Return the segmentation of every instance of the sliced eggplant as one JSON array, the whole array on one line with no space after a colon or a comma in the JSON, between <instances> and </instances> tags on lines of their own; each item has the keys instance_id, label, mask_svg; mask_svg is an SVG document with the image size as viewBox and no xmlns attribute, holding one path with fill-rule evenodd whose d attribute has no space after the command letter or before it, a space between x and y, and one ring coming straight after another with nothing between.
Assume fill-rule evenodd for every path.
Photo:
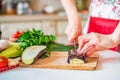
<instances>
[{"instance_id":1,"label":"sliced eggplant","mask_svg":"<svg viewBox=\"0 0 120 80\"><path fill-rule=\"evenodd\" d=\"M72 51L69 51L69 55L67 61L69 64L82 64L87 63L87 58L83 55L76 55L74 50L70 50Z\"/></svg>"},{"instance_id":2,"label":"sliced eggplant","mask_svg":"<svg viewBox=\"0 0 120 80\"><path fill-rule=\"evenodd\" d=\"M45 53L46 53L46 46L31 46L27 48L26 48L22 55L22 59L23 63L27 64L31 64L39 58Z\"/></svg>"}]
</instances>

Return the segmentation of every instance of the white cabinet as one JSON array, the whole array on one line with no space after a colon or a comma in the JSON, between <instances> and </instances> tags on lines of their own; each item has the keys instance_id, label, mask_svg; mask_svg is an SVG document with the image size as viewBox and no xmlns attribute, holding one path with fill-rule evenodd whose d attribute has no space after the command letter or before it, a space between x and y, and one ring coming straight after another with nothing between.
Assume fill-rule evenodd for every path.
<instances>
[{"instance_id":1,"label":"white cabinet","mask_svg":"<svg viewBox=\"0 0 120 80\"><path fill-rule=\"evenodd\" d=\"M24 31L30 29L31 30L33 28L42 30L45 34L51 34L56 35L57 39L57 42L64 43L68 42L67 41L67 38L65 34L65 29L67 26L67 21L61 21L63 22L59 21L42 21L40 22L18 22L6 23L2 23L0 24L1 26L2 35L1 38L4 39L9 39L13 33L14 33L18 30L19 31Z\"/></svg>"},{"instance_id":2,"label":"white cabinet","mask_svg":"<svg viewBox=\"0 0 120 80\"><path fill-rule=\"evenodd\" d=\"M2 34L1 38L4 39L9 39L11 35L17 31L17 30L21 31L25 31L25 30L34 28L38 29L42 29L40 22L14 22L12 23L1 23L1 28Z\"/></svg>"},{"instance_id":3,"label":"white cabinet","mask_svg":"<svg viewBox=\"0 0 120 80\"><path fill-rule=\"evenodd\" d=\"M31 30L33 28L43 30L44 33L47 34L54 34L55 36L54 22L48 21L45 21L41 22L22 22L8 23L3 23L1 24L2 36L1 38L7 39L14 33L18 30L19 31L24 31L30 29Z\"/></svg>"},{"instance_id":4,"label":"white cabinet","mask_svg":"<svg viewBox=\"0 0 120 80\"><path fill-rule=\"evenodd\" d=\"M25 15L23 16L0 16L0 26L2 31L2 35L1 38L4 39L9 39L13 33L14 33L18 30L20 31L24 31L28 29L32 29L32 28L44 30L42 31L46 34L51 34L56 35L57 39L56 42L65 43L69 42L68 41L68 39L65 33L65 29L66 29L68 23L67 22L67 17L65 16L49 15L34 15L28 16L30 15ZM84 20L86 19L82 20L82 23L86 22Z\"/></svg>"},{"instance_id":5,"label":"white cabinet","mask_svg":"<svg viewBox=\"0 0 120 80\"><path fill-rule=\"evenodd\" d=\"M65 30L67 27L68 22L66 21L59 21L57 24L57 33L58 37L57 38L57 42L62 43L68 43L68 39L66 33L65 35Z\"/></svg>"},{"instance_id":6,"label":"white cabinet","mask_svg":"<svg viewBox=\"0 0 120 80\"><path fill-rule=\"evenodd\" d=\"M56 35L55 32L56 34L55 29L55 24L57 24L53 21L42 21L41 24L42 29L40 30L43 30L45 34L52 34Z\"/></svg>"}]
</instances>

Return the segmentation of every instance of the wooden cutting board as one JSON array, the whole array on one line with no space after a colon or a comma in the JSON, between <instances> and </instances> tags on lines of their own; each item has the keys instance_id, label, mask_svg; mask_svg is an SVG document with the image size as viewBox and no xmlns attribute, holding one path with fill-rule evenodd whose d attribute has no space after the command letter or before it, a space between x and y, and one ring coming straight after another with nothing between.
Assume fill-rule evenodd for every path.
<instances>
[{"instance_id":1,"label":"wooden cutting board","mask_svg":"<svg viewBox=\"0 0 120 80\"><path fill-rule=\"evenodd\" d=\"M68 64L67 62L68 52L51 52L51 55L47 58L43 59L39 59L32 64L30 65L25 65L25 64L21 62L20 65L21 67L36 68L40 68L55 69L59 69L74 70L95 70L97 66L98 58L98 57L97 53L95 53L91 56L88 58L88 63L82 64Z\"/></svg>"}]
</instances>

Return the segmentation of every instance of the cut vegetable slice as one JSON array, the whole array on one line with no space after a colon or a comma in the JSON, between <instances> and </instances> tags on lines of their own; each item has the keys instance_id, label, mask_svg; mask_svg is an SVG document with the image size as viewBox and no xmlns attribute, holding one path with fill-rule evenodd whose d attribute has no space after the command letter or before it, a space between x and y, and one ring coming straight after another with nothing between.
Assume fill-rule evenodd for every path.
<instances>
[{"instance_id":1,"label":"cut vegetable slice","mask_svg":"<svg viewBox=\"0 0 120 80\"><path fill-rule=\"evenodd\" d=\"M82 64L87 63L87 58L83 55L78 55L74 54L74 50L71 50L70 52L69 50L69 54L67 62L70 64Z\"/></svg>"},{"instance_id":2,"label":"cut vegetable slice","mask_svg":"<svg viewBox=\"0 0 120 80\"><path fill-rule=\"evenodd\" d=\"M85 63L82 59L74 58L70 60L70 64L84 64Z\"/></svg>"},{"instance_id":3,"label":"cut vegetable slice","mask_svg":"<svg viewBox=\"0 0 120 80\"><path fill-rule=\"evenodd\" d=\"M23 63L27 64L31 64L35 61L40 57L42 56L42 53L43 55L46 51L45 48L46 50L46 46L31 46L26 49L25 50L22 55L22 59Z\"/></svg>"}]
</instances>

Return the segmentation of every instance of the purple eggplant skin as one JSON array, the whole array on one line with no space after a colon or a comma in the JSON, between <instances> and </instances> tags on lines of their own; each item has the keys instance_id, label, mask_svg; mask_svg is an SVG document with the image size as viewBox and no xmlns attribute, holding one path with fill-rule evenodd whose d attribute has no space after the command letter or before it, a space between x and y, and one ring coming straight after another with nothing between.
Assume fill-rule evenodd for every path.
<instances>
[{"instance_id":1,"label":"purple eggplant skin","mask_svg":"<svg viewBox=\"0 0 120 80\"><path fill-rule=\"evenodd\" d=\"M86 57L87 56L82 55L78 55L74 54L73 50L71 50L71 52L70 50L68 54L69 54L67 61L69 64L71 60L76 58L79 59L83 60L86 64L88 61Z\"/></svg>"},{"instance_id":2,"label":"purple eggplant skin","mask_svg":"<svg viewBox=\"0 0 120 80\"><path fill-rule=\"evenodd\" d=\"M82 55L78 55L80 56L77 56L77 58L83 60L86 64L88 61L86 57L87 56Z\"/></svg>"},{"instance_id":3,"label":"purple eggplant skin","mask_svg":"<svg viewBox=\"0 0 120 80\"><path fill-rule=\"evenodd\" d=\"M45 49L41 51L40 51L38 55L34 58L34 62L33 63L40 58L41 58L41 57L45 52L46 54L46 49Z\"/></svg>"},{"instance_id":4,"label":"purple eggplant skin","mask_svg":"<svg viewBox=\"0 0 120 80\"><path fill-rule=\"evenodd\" d=\"M69 55L67 59L67 61L69 64L72 59L73 59L78 57L75 55Z\"/></svg>"}]
</instances>

